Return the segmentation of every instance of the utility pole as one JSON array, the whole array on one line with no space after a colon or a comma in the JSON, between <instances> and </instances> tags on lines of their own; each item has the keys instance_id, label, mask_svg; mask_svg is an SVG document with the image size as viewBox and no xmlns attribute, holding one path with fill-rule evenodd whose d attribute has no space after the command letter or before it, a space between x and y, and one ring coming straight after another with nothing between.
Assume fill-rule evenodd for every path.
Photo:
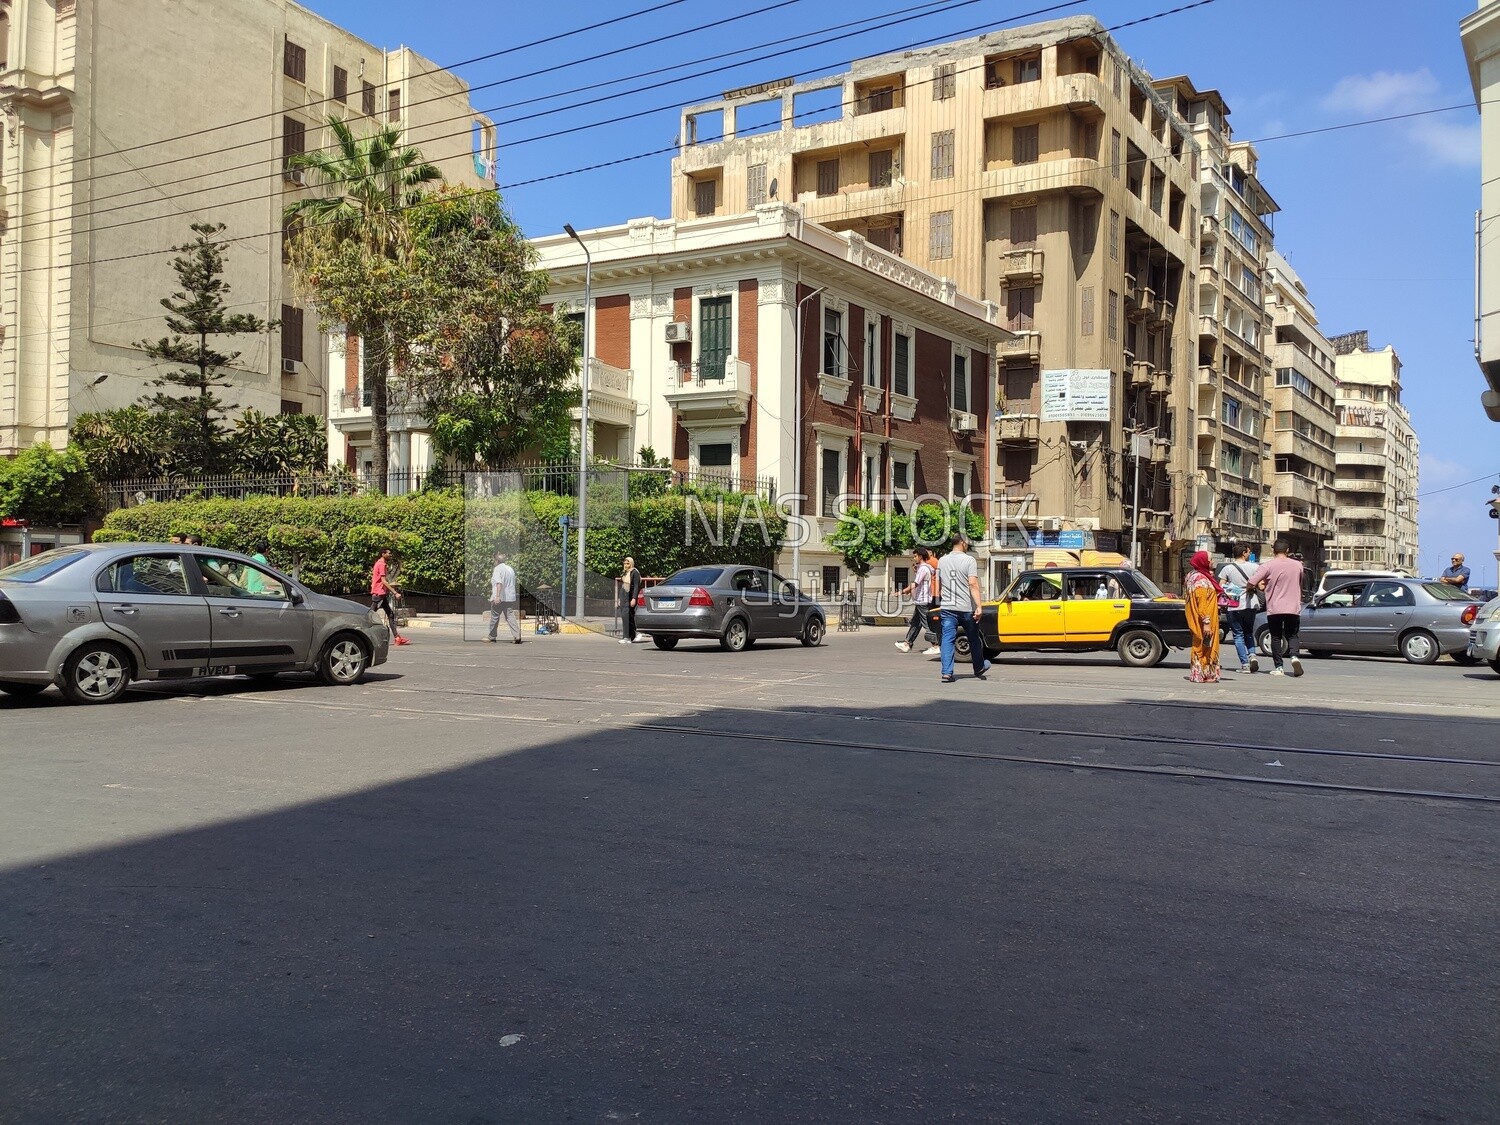
<instances>
[{"instance_id":1,"label":"utility pole","mask_svg":"<svg viewBox=\"0 0 1500 1125\"><path fill-rule=\"evenodd\" d=\"M820 286L799 300L796 306L794 372L794 439L793 494L796 523L793 540L792 555L793 583L800 589L802 578L800 567L800 548L803 525L803 511L801 417L802 398L801 359L803 352L804 326L803 320L804 304L825 291L827 286Z\"/></svg>"},{"instance_id":2,"label":"utility pole","mask_svg":"<svg viewBox=\"0 0 1500 1125\"><path fill-rule=\"evenodd\" d=\"M585 276L584 314L582 329L582 360L580 374L581 402L577 513L576 609L579 619L586 614L585 595L586 489L589 452L589 376L591 361L590 331L592 324L591 255L588 247L571 225L564 223L564 230L583 250L586 265Z\"/></svg>"}]
</instances>

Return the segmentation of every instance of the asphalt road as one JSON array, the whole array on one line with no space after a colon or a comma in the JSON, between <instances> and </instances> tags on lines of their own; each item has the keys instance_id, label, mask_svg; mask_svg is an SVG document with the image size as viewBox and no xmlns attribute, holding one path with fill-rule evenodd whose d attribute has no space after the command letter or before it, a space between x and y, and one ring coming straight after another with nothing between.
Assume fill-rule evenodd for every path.
<instances>
[{"instance_id":1,"label":"asphalt road","mask_svg":"<svg viewBox=\"0 0 1500 1125\"><path fill-rule=\"evenodd\" d=\"M866 630L812 650L767 644L735 656L687 645L670 654L584 636L487 646L429 629L358 689L232 681L136 691L114 708L0 700L0 1121L823 1122L1500 1122L1500 878L1500 677L1484 669L1349 659L1308 661L1304 678L1234 677L1209 688L1184 682L1181 654L1157 670L1128 670L1109 658L1010 657L985 680L939 685L936 663L893 650L894 632Z\"/></svg>"}]
</instances>

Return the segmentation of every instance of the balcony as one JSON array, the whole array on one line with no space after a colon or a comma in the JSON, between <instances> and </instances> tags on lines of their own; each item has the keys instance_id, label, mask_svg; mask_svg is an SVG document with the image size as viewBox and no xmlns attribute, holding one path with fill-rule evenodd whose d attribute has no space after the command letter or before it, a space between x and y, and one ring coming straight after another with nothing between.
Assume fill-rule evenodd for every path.
<instances>
[{"instance_id":1,"label":"balcony","mask_svg":"<svg viewBox=\"0 0 1500 1125\"><path fill-rule=\"evenodd\" d=\"M1338 464L1347 465L1386 467L1390 460L1384 452L1357 452L1337 450L1335 456ZM1276 452L1282 452L1279 448Z\"/></svg>"},{"instance_id":2,"label":"balcony","mask_svg":"<svg viewBox=\"0 0 1500 1125\"><path fill-rule=\"evenodd\" d=\"M1383 493L1386 488L1386 482L1382 479L1355 478L1349 477L1337 477L1334 486L1338 492L1361 493Z\"/></svg>"},{"instance_id":3,"label":"balcony","mask_svg":"<svg viewBox=\"0 0 1500 1125\"><path fill-rule=\"evenodd\" d=\"M349 424L369 426L372 418L372 400L371 393L366 387L354 390L338 390L330 396L329 421L342 428ZM405 386L395 385L387 387L387 415L394 429L404 428L403 420L419 416L419 403Z\"/></svg>"},{"instance_id":4,"label":"balcony","mask_svg":"<svg viewBox=\"0 0 1500 1125\"><path fill-rule=\"evenodd\" d=\"M1384 535L1356 534L1346 534L1341 531L1335 531L1335 545L1341 547L1355 547L1388 548L1391 541Z\"/></svg>"},{"instance_id":5,"label":"balcony","mask_svg":"<svg viewBox=\"0 0 1500 1125\"><path fill-rule=\"evenodd\" d=\"M1011 338L998 343L995 354L1008 362L1019 363L1039 363L1041 356L1041 333L1035 330L1017 331Z\"/></svg>"},{"instance_id":6,"label":"balcony","mask_svg":"<svg viewBox=\"0 0 1500 1125\"><path fill-rule=\"evenodd\" d=\"M983 97L983 114L986 119L1011 116L1064 107L1088 119L1102 119L1109 97L1099 76L1082 73L1047 77L1037 81L1015 83L1007 80L994 84L988 82ZM1010 62L1002 60L1007 67ZM998 77L1009 78L1008 74Z\"/></svg>"},{"instance_id":7,"label":"balcony","mask_svg":"<svg viewBox=\"0 0 1500 1125\"><path fill-rule=\"evenodd\" d=\"M1215 318L1207 315L1199 315L1198 334L1200 339L1207 338L1217 340L1219 336L1219 328Z\"/></svg>"},{"instance_id":8,"label":"balcony","mask_svg":"<svg viewBox=\"0 0 1500 1125\"><path fill-rule=\"evenodd\" d=\"M1293 473L1277 473L1273 489L1275 497L1292 499L1314 506L1321 504L1319 497L1320 486L1312 479Z\"/></svg>"},{"instance_id":9,"label":"balcony","mask_svg":"<svg viewBox=\"0 0 1500 1125\"><path fill-rule=\"evenodd\" d=\"M663 397L685 422L701 423L718 422L740 423L748 418L750 399L750 364L731 355L726 358L722 374L713 371L706 378L699 372L698 365L667 363L669 386L676 387Z\"/></svg>"},{"instance_id":10,"label":"balcony","mask_svg":"<svg viewBox=\"0 0 1500 1125\"><path fill-rule=\"evenodd\" d=\"M1150 459L1154 464L1165 465L1169 463L1170 457L1171 444L1169 440L1161 438L1157 438L1152 440Z\"/></svg>"},{"instance_id":11,"label":"balcony","mask_svg":"<svg viewBox=\"0 0 1500 1125\"><path fill-rule=\"evenodd\" d=\"M1138 291L1136 278L1132 274L1126 273L1124 276L1124 284L1123 295L1127 306L1134 304L1138 299Z\"/></svg>"},{"instance_id":12,"label":"balcony","mask_svg":"<svg viewBox=\"0 0 1500 1125\"><path fill-rule=\"evenodd\" d=\"M1155 312L1151 319L1153 323L1162 328L1170 327L1175 314L1175 304L1171 301L1164 299L1159 299L1156 304Z\"/></svg>"},{"instance_id":13,"label":"balcony","mask_svg":"<svg viewBox=\"0 0 1500 1125\"><path fill-rule=\"evenodd\" d=\"M1199 383L1200 386L1217 387L1219 383L1219 376L1216 370L1210 366L1200 365L1197 370Z\"/></svg>"},{"instance_id":14,"label":"balcony","mask_svg":"<svg viewBox=\"0 0 1500 1125\"><path fill-rule=\"evenodd\" d=\"M1043 252L1035 249L1015 249L997 254L997 274L1002 286L1026 286L1041 283L1043 276Z\"/></svg>"},{"instance_id":15,"label":"balcony","mask_svg":"<svg viewBox=\"0 0 1500 1125\"><path fill-rule=\"evenodd\" d=\"M589 409L591 421L625 427L633 425L636 413L636 403L632 393L633 371L617 368L591 357L589 371ZM572 412L575 418L581 417L581 411L575 407Z\"/></svg>"},{"instance_id":16,"label":"balcony","mask_svg":"<svg viewBox=\"0 0 1500 1125\"><path fill-rule=\"evenodd\" d=\"M1384 507L1371 507L1339 505L1336 509L1336 515L1339 520L1385 521L1391 514Z\"/></svg>"},{"instance_id":17,"label":"balcony","mask_svg":"<svg viewBox=\"0 0 1500 1125\"><path fill-rule=\"evenodd\" d=\"M1127 299L1126 312L1127 319L1134 321L1143 321L1153 318L1156 313L1156 296L1154 291L1148 287L1141 286L1136 291L1136 297L1133 304Z\"/></svg>"},{"instance_id":18,"label":"balcony","mask_svg":"<svg viewBox=\"0 0 1500 1125\"><path fill-rule=\"evenodd\" d=\"M1039 416L1035 414L1015 414L1001 416L996 423L997 438L1002 442L1015 443L1026 443L1038 441L1039 435Z\"/></svg>"},{"instance_id":19,"label":"balcony","mask_svg":"<svg viewBox=\"0 0 1500 1125\"><path fill-rule=\"evenodd\" d=\"M1171 390L1172 374L1170 370L1159 368L1154 368L1151 377L1151 389L1154 394L1169 394Z\"/></svg>"},{"instance_id":20,"label":"balcony","mask_svg":"<svg viewBox=\"0 0 1500 1125\"><path fill-rule=\"evenodd\" d=\"M1200 218L1200 237L1204 240L1217 240L1220 233L1220 221L1216 216L1206 215Z\"/></svg>"},{"instance_id":21,"label":"balcony","mask_svg":"<svg viewBox=\"0 0 1500 1125\"><path fill-rule=\"evenodd\" d=\"M1153 366L1147 361L1139 360L1132 363L1130 367L1130 383L1133 388L1145 388L1151 385Z\"/></svg>"},{"instance_id":22,"label":"balcony","mask_svg":"<svg viewBox=\"0 0 1500 1125\"><path fill-rule=\"evenodd\" d=\"M1218 424L1216 418L1208 417L1198 417L1197 422L1197 434L1200 444L1204 444L1204 438L1209 439L1209 443L1218 436Z\"/></svg>"},{"instance_id":23,"label":"balcony","mask_svg":"<svg viewBox=\"0 0 1500 1125\"><path fill-rule=\"evenodd\" d=\"M1198 279L1200 287L1219 290L1221 280L1219 271L1213 263L1201 263L1198 268Z\"/></svg>"}]
</instances>

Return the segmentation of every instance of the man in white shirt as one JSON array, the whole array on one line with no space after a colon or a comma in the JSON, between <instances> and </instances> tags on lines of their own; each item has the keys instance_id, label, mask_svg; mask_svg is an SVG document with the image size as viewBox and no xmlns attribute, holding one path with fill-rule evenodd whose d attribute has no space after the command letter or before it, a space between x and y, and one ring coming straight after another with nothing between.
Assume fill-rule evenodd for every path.
<instances>
[{"instance_id":1,"label":"man in white shirt","mask_svg":"<svg viewBox=\"0 0 1500 1125\"><path fill-rule=\"evenodd\" d=\"M957 631L962 627L969 643L975 677L982 680L992 665L987 661L979 623L983 611L975 560L969 555L967 538L961 533L954 537L952 550L939 561L938 570L941 635L941 683L954 683L954 659Z\"/></svg>"},{"instance_id":2,"label":"man in white shirt","mask_svg":"<svg viewBox=\"0 0 1500 1125\"><path fill-rule=\"evenodd\" d=\"M496 644L499 621L503 617L511 634L514 645L522 643L518 612L517 576L503 552L497 552L494 557L495 562L491 578L490 605L490 619L486 641Z\"/></svg>"},{"instance_id":3,"label":"man in white shirt","mask_svg":"<svg viewBox=\"0 0 1500 1125\"><path fill-rule=\"evenodd\" d=\"M929 550L924 547L918 547L912 556L915 570L912 582L901 590L901 595L913 597L913 613L905 640L895 643L895 647L904 652L909 652L912 645L927 625L932 599L932 591L934 571Z\"/></svg>"}]
</instances>

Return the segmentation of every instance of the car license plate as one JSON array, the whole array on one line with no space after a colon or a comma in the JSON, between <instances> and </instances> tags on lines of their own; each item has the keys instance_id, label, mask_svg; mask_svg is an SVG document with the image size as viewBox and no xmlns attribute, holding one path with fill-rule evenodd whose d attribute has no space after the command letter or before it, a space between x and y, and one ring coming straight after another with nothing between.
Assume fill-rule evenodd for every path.
<instances>
[{"instance_id":1,"label":"car license plate","mask_svg":"<svg viewBox=\"0 0 1500 1125\"><path fill-rule=\"evenodd\" d=\"M661 598L656 600L656 608L669 610L678 608L678 598Z\"/></svg>"}]
</instances>

